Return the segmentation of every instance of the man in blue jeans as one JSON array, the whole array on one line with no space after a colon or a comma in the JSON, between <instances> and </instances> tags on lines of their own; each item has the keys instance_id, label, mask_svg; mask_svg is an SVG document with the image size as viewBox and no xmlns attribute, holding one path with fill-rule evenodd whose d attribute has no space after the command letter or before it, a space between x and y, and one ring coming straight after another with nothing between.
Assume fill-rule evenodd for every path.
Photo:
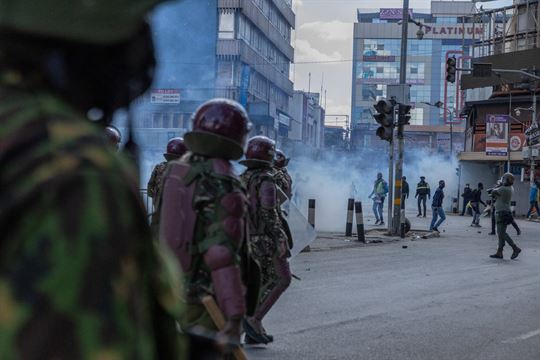
<instances>
[{"instance_id":1,"label":"man in blue jeans","mask_svg":"<svg viewBox=\"0 0 540 360\"><path fill-rule=\"evenodd\" d=\"M383 209L385 197L388 192L388 186L387 182L383 180L382 172L377 174L377 178L374 184L373 190L369 197L373 199L373 211L375 215L376 221L375 225L384 225L383 214Z\"/></svg>"},{"instance_id":2,"label":"man in blue jeans","mask_svg":"<svg viewBox=\"0 0 540 360\"><path fill-rule=\"evenodd\" d=\"M444 179L439 181L439 186L435 192L432 203L433 216L430 227L430 231L434 231L439 232L438 228L446 218L445 213L442 206L443 204L444 194L443 190L445 186Z\"/></svg>"},{"instance_id":3,"label":"man in blue jeans","mask_svg":"<svg viewBox=\"0 0 540 360\"><path fill-rule=\"evenodd\" d=\"M540 217L540 212L538 200L538 194L540 182L539 180L536 180L532 185L530 191L530 207L526 218L531 219L533 211L536 210L537 217Z\"/></svg>"}]
</instances>

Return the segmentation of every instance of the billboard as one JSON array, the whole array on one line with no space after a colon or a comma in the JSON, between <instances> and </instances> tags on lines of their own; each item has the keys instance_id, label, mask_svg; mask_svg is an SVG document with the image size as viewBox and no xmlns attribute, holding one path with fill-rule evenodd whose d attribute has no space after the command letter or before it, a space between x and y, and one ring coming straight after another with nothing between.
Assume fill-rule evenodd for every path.
<instances>
[{"instance_id":1,"label":"billboard","mask_svg":"<svg viewBox=\"0 0 540 360\"><path fill-rule=\"evenodd\" d=\"M403 9L401 8L380 8L379 17L382 20L402 20L403 18ZM413 9L409 9L409 15L412 19L413 15Z\"/></svg>"},{"instance_id":2,"label":"billboard","mask_svg":"<svg viewBox=\"0 0 540 360\"><path fill-rule=\"evenodd\" d=\"M508 156L508 130L509 117L508 115L492 114L486 114L486 155L491 156Z\"/></svg>"}]
</instances>

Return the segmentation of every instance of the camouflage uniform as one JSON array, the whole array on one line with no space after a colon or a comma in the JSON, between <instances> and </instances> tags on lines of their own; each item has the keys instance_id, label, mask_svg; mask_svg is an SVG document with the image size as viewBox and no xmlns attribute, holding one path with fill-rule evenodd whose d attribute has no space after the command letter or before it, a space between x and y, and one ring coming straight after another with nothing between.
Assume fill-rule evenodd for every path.
<instances>
[{"instance_id":1,"label":"camouflage uniform","mask_svg":"<svg viewBox=\"0 0 540 360\"><path fill-rule=\"evenodd\" d=\"M286 168L282 167L283 168L275 167L274 168L274 176L276 183L276 184L285 194L290 199L292 195L292 179Z\"/></svg>"},{"instance_id":2,"label":"camouflage uniform","mask_svg":"<svg viewBox=\"0 0 540 360\"><path fill-rule=\"evenodd\" d=\"M242 319L246 310L241 270L241 250L245 242L247 198L239 178L235 175L230 160L241 158L251 124L245 111L237 102L216 98L201 105L193 117L193 130L185 134L185 144L190 151L180 160L172 161L168 164L158 209L160 216L159 239L173 250L186 276L187 303L188 309L182 324L185 329L197 325L209 330L216 330L215 325L201 300L208 295L213 295L227 322L217 335L232 343L239 343Z\"/></svg>"},{"instance_id":3,"label":"camouflage uniform","mask_svg":"<svg viewBox=\"0 0 540 360\"><path fill-rule=\"evenodd\" d=\"M148 196L154 199L154 205L161 192L161 187L163 179L163 176L165 172L168 161L164 161L156 165L153 170L149 181L147 185L147 192Z\"/></svg>"},{"instance_id":4,"label":"camouflage uniform","mask_svg":"<svg viewBox=\"0 0 540 360\"><path fill-rule=\"evenodd\" d=\"M0 86L0 186L2 190L0 205L0 324L0 348L5 359L60 359L121 358L128 359L179 358L180 349L174 318L181 316L178 307L179 289L172 293L166 284L172 280L179 287L179 279L170 262L162 263L153 247L143 208L139 198L135 172L105 145L101 131L57 98L44 92L26 92ZM162 270L174 270L158 272L159 264L167 264Z\"/></svg>"},{"instance_id":5,"label":"camouflage uniform","mask_svg":"<svg viewBox=\"0 0 540 360\"><path fill-rule=\"evenodd\" d=\"M180 180L193 193L192 201L181 201L180 204L192 204L193 214L197 219L190 225L182 223L183 229L176 229L189 237L193 236L187 254L177 247L177 256L185 272L185 287L187 291L188 310L183 325L187 327L202 325L208 329L217 329L200 302L201 297L208 294L217 295L218 303L221 299L222 310L229 316L243 315L243 311L236 315L238 303L229 310L230 304L215 291L213 280L213 269L211 261L207 261L206 255L219 247L222 251L228 251L232 261L230 265L239 270L240 260L240 251L244 238L244 216L247 200L242 184L232 171L232 166L228 161L220 159L210 159L192 154L185 162L175 161L170 163L170 169L165 181L161 211L162 233L167 234L168 230L162 231L172 223L167 220L177 221L176 215L169 211L170 206L178 205L174 195L176 188L181 187ZM241 295L243 288L239 277L228 286L236 286ZM234 199L231 207L229 203L230 198ZM243 303L238 307L243 309ZM240 271L234 272L239 275Z\"/></svg>"},{"instance_id":6,"label":"camouflage uniform","mask_svg":"<svg viewBox=\"0 0 540 360\"><path fill-rule=\"evenodd\" d=\"M273 141L265 137L257 136L249 140L246 159L240 162L249 168L240 176L248 190L250 205L249 209L250 219L250 234L248 242L249 252L260 266L260 289L258 305L250 320L246 325L248 335L255 338L256 342L271 342L274 338L265 332L261 322L265 316L289 285L291 280L291 274L287 258L289 254L288 239L282 219L274 170L271 166L271 159L262 159L270 151L264 147L273 146ZM260 327L258 332L252 325Z\"/></svg>"}]
</instances>

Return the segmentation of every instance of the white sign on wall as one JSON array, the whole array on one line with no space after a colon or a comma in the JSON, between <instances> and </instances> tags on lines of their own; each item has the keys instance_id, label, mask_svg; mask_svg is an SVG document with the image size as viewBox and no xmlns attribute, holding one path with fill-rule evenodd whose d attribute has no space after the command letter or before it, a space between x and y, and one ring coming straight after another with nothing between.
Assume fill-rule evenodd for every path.
<instances>
[{"instance_id":1,"label":"white sign on wall","mask_svg":"<svg viewBox=\"0 0 540 360\"><path fill-rule=\"evenodd\" d=\"M150 102L153 104L180 104L180 89L152 89L150 95Z\"/></svg>"}]
</instances>

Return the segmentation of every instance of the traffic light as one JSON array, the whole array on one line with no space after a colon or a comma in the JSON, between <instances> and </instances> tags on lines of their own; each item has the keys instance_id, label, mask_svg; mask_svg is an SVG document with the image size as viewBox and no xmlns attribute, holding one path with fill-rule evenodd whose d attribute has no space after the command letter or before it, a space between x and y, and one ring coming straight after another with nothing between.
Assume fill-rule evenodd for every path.
<instances>
[{"instance_id":1,"label":"traffic light","mask_svg":"<svg viewBox=\"0 0 540 360\"><path fill-rule=\"evenodd\" d=\"M399 116L398 117L398 121L400 125L408 125L410 121L411 117L410 111L411 111L412 106L410 105L403 104L399 104L398 111Z\"/></svg>"},{"instance_id":2,"label":"traffic light","mask_svg":"<svg viewBox=\"0 0 540 360\"><path fill-rule=\"evenodd\" d=\"M377 123L381 125L376 131L376 135L382 139L382 140L391 141L393 137L394 119L394 105L391 101L384 99L377 101L374 107L378 113L373 115Z\"/></svg>"},{"instance_id":3,"label":"traffic light","mask_svg":"<svg viewBox=\"0 0 540 360\"><path fill-rule=\"evenodd\" d=\"M456 79L456 60L455 56L448 58L446 62L446 80L451 83L455 83Z\"/></svg>"}]
</instances>

